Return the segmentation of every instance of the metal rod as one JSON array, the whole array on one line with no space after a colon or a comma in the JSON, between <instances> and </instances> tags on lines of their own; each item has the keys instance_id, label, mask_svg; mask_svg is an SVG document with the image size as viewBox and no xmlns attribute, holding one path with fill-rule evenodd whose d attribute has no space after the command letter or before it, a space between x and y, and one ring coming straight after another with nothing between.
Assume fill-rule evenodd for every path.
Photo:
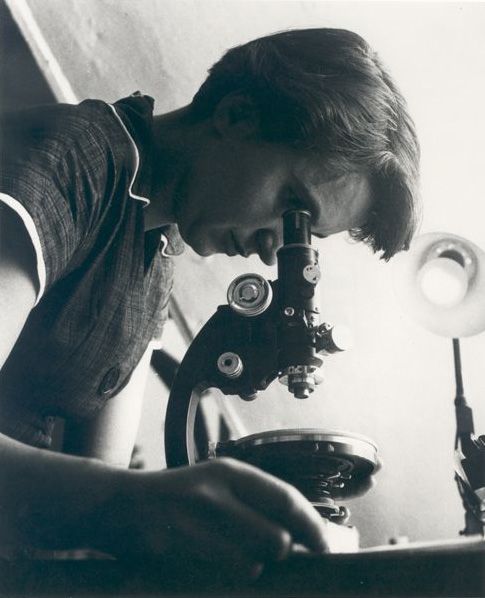
<instances>
[{"instance_id":1,"label":"metal rod","mask_svg":"<svg viewBox=\"0 0 485 598\"><path fill-rule=\"evenodd\" d=\"M458 338L453 338L454 366L455 370L456 392L455 404L461 403L462 404L466 404L464 393L461 359L460 348L460 343Z\"/></svg>"}]
</instances>

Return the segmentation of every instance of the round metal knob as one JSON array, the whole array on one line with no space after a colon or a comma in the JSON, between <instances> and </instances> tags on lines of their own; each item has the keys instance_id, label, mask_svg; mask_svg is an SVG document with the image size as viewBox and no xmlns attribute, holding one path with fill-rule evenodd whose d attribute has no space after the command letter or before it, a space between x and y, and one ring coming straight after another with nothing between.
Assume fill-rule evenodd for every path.
<instances>
[{"instance_id":1,"label":"round metal knob","mask_svg":"<svg viewBox=\"0 0 485 598\"><path fill-rule=\"evenodd\" d=\"M255 316L264 312L270 306L272 299L272 288L268 281L258 274L243 274L232 281L227 292L227 298L229 306L236 312L242 315L249 317Z\"/></svg>"},{"instance_id":2,"label":"round metal knob","mask_svg":"<svg viewBox=\"0 0 485 598\"><path fill-rule=\"evenodd\" d=\"M233 379L240 377L243 371L243 363L239 355L235 353L231 352L225 352L219 356L217 363L218 368L221 373L228 378Z\"/></svg>"}]
</instances>

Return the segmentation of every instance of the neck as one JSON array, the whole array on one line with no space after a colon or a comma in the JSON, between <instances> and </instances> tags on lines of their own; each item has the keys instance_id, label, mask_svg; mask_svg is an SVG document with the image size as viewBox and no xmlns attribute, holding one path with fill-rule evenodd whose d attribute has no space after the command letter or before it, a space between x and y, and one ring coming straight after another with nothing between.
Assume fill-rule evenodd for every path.
<instances>
[{"instance_id":1,"label":"neck","mask_svg":"<svg viewBox=\"0 0 485 598\"><path fill-rule=\"evenodd\" d=\"M155 116L153 122L154 151L153 156L153 188L150 205L145 209L145 231L176 222L176 211L174 199L184 176L200 143L200 139L205 127L204 123L194 123L189 114L189 108L185 107L172 112Z\"/></svg>"}]
</instances>

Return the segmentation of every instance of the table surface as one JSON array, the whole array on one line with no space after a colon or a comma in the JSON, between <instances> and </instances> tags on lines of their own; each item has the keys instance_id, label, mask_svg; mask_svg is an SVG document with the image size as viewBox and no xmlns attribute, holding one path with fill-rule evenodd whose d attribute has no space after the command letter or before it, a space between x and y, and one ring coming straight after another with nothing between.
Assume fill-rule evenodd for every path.
<instances>
[{"instance_id":1,"label":"table surface","mask_svg":"<svg viewBox=\"0 0 485 598\"><path fill-rule=\"evenodd\" d=\"M259 580L249 585L230 584L212 571L179 561L144 560L139 562L97 561L32 561L0 562L0 595L5 597L54 598L62 596L100 598L104 597L207 596L322 596L330 597L357 596L403 596L450 597L485 596L485 542L481 537L445 543L419 544L402 547L383 547L347 554L331 554L317 557L303 554L297 555L284 562L268 566Z\"/></svg>"}]
</instances>

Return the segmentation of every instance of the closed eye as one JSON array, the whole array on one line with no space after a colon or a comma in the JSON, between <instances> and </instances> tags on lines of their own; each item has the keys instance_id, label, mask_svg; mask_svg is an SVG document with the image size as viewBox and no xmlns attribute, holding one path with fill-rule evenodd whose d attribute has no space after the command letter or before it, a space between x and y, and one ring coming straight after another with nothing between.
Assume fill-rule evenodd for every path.
<instances>
[{"instance_id":1,"label":"closed eye","mask_svg":"<svg viewBox=\"0 0 485 598\"><path fill-rule=\"evenodd\" d=\"M289 198L286 203L288 211L289 210L308 210L308 207L306 206L304 201L297 196L293 194L289 197Z\"/></svg>"},{"instance_id":2,"label":"closed eye","mask_svg":"<svg viewBox=\"0 0 485 598\"><path fill-rule=\"evenodd\" d=\"M287 203L288 208L286 209L291 209L304 210L310 213L312 217L312 221L314 224L316 220L314 211L312 211L305 201L293 194L289 199ZM316 232L312 228L312 235L320 239L325 239L328 235Z\"/></svg>"}]
</instances>

